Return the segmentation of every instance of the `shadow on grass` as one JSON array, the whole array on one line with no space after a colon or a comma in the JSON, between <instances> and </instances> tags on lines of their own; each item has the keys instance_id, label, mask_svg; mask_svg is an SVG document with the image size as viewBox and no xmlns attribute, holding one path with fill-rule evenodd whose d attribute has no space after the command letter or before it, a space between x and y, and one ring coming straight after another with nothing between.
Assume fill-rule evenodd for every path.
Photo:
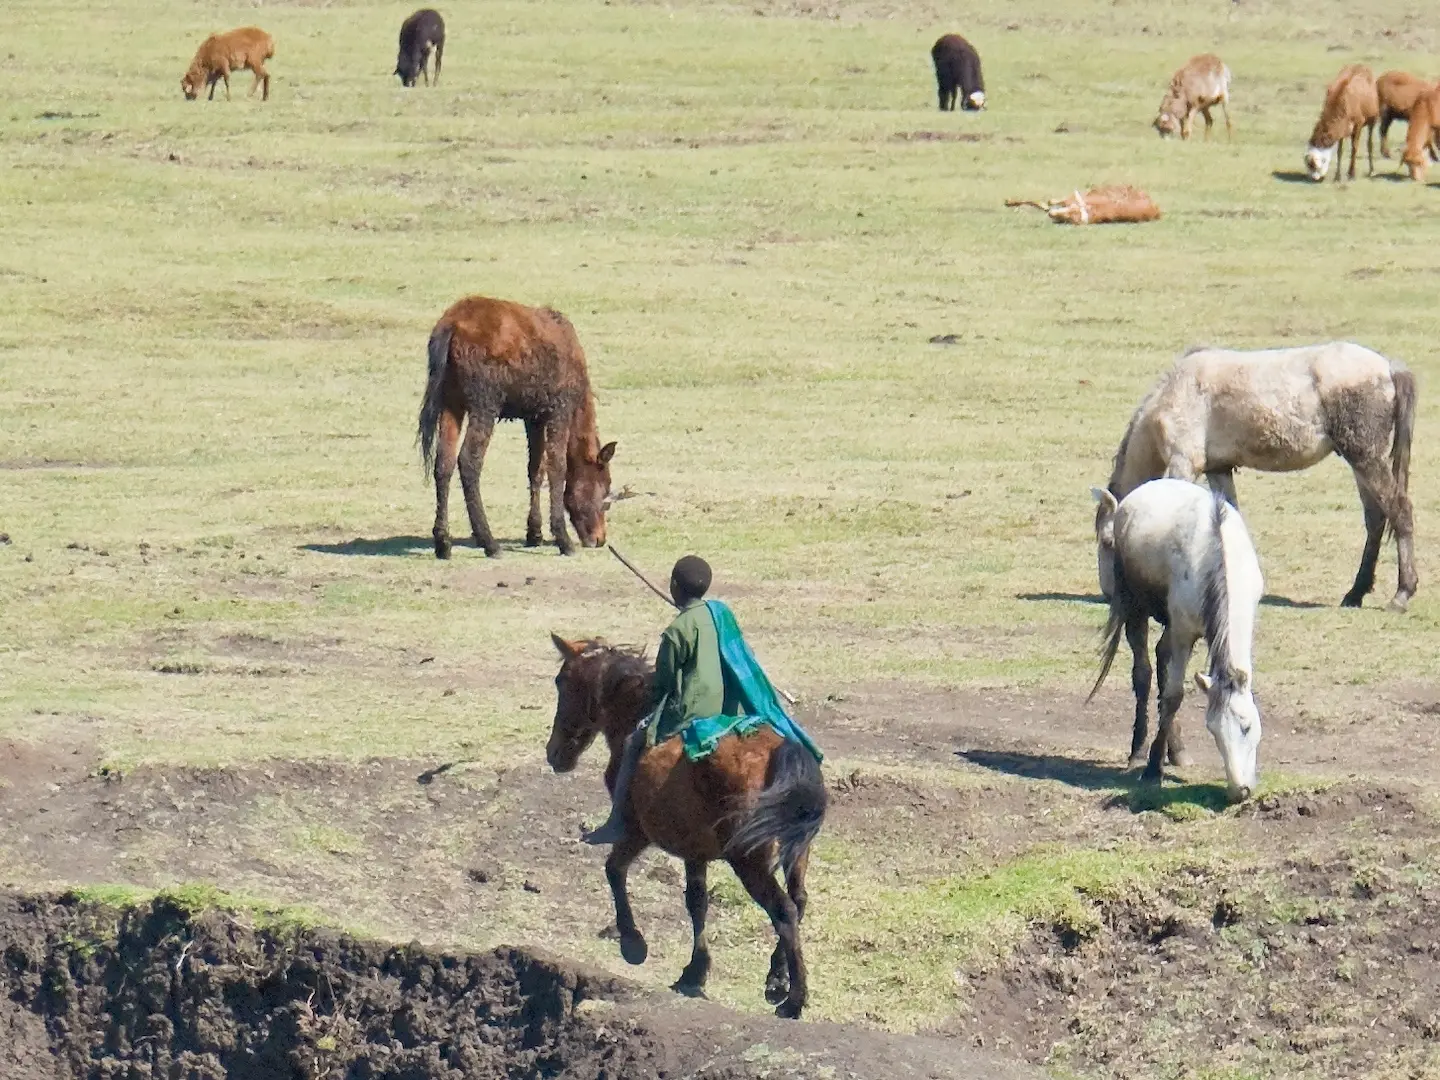
<instances>
[{"instance_id":1,"label":"shadow on grass","mask_svg":"<svg viewBox=\"0 0 1440 1080\"><path fill-rule=\"evenodd\" d=\"M1109 603L1101 594L1084 594L1060 592L1036 592L1016 594L1015 598L1023 601L1036 602L1069 602L1104 605Z\"/></svg>"},{"instance_id":2,"label":"shadow on grass","mask_svg":"<svg viewBox=\"0 0 1440 1080\"><path fill-rule=\"evenodd\" d=\"M1276 170L1272 172L1272 178L1280 182L1297 184L1301 183L1312 184L1323 182L1312 180L1309 174L1304 172Z\"/></svg>"},{"instance_id":3,"label":"shadow on grass","mask_svg":"<svg viewBox=\"0 0 1440 1080\"><path fill-rule=\"evenodd\" d=\"M376 539L356 538L349 541L331 544L316 543L301 545L301 550L329 554L353 556L406 556L418 550L433 551L433 539L428 536L396 536Z\"/></svg>"},{"instance_id":4,"label":"shadow on grass","mask_svg":"<svg viewBox=\"0 0 1440 1080\"><path fill-rule=\"evenodd\" d=\"M1229 804L1224 786L1213 783L1182 783L1158 786L1140 782L1138 770L1090 759L1075 759L1052 755L972 749L957 752L957 756L986 769L1028 779L1050 779L1085 790L1115 792L1104 804L1109 809L1127 809L1134 813L1160 811L1173 818L1185 819L1223 811Z\"/></svg>"},{"instance_id":5,"label":"shadow on grass","mask_svg":"<svg viewBox=\"0 0 1440 1080\"><path fill-rule=\"evenodd\" d=\"M1314 610L1323 609L1329 605L1305 601L1296 601L1283 596L1268 594L1263 596L1260 602L1263 606L1307 610Z\"/></svg>"}]
</instances>

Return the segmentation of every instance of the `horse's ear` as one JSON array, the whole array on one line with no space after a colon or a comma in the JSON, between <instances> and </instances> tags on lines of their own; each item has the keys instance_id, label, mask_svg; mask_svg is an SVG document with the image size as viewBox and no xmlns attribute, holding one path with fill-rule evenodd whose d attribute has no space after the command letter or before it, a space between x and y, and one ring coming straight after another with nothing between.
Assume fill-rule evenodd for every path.
<instances>
[{"instance_id":1,"label":"horse's ear","mask_svg":"<svg viewBox=\"0 0 1440 1080\"><path fill-rule=\"evenodd\" d=\"M574 658L581 651L557 634L551 633L551 639L562 659L567 660Z\"/></svg>"},{"instance_id":2,"label":"horse's ear","mask_svg":"<svg viewBox=\"0 0 1440 1080\"><path fill-rule=\"evenodd\" d=\"M1090 489L1095 502L1101 504L1107 512L1114 513L1118 508L1118 503L1114 495L1108 489L1099 487L1093 487Z\"/></svg>"},{"instance_id":3,"label":"horse's ear","mask_svg":"<svg viewBox=\"0 0 1440 1080\"><path fill-rule=\"evenodd\" d=\"M604 445L599 452L597 459L600 465L605 465L609 463L615 452L618 443L614 441Z\"/></svg>"},{"instance_id":4,"label":"horse's ear","mask_svg":"<svg viewBox=\"0 0 1440 1080\"><path fill-rule=\"evenodd\" d=\"M1198 688L1203 692L1208 693L1212 685L1212 681L1208 675L1198 670L1195 674L1195 682Z\"/></svg>"}]
</instances>

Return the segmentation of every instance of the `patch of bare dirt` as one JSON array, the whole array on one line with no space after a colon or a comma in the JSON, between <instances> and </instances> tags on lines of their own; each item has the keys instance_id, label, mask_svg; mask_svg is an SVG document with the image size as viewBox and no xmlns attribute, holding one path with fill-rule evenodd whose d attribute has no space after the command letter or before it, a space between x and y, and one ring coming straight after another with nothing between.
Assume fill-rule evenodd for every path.
<instances>
[{"instance_id":1,"label":"patch of bare dirt","mask_svg":"<svg viewBox=\"0 0 1440 1080\"><path fill-rule=\"evenodd\" d=\"M64 896L4 895L0 899L5 999L0 1004L0 1063L8 1080L169 1080L320 1080L331 1075L382 1080L483 1080L508 1078L778 1080L822 1075L846 1079L974 1077L1017 1080L1029 1071L956 1051L939 1040L896 1038L858 1030L745 1017L713 1006L649 999L628 983L527 950L504 948L476 955L439 952L419 945L395 946L322 930L269 933L224 910L191 911L164 897L137 909L119 910Z\"/></svg>"},{"instance_id":2,"label":"patch of bare dirt","mask_svg":"<svg viewBox=\"0 0 1440 1080\"><path fill-rule=\"evenodd\" d=\"M1289 860L1264 881L1196 872L1159 889L1100 899L1100 927L1038 926L1028 944L970 986L970 1012L943 1025L943 1033L975 1045L1000 1048L1034 1062L1062 1063L1107 1077L1192 1076L1197 1069L1254 1071L1258 1075L1355 1076L1430 1076L1440 1064L1440 889L1401 855L1380 862Z\"/></svg>"}]
</instances>

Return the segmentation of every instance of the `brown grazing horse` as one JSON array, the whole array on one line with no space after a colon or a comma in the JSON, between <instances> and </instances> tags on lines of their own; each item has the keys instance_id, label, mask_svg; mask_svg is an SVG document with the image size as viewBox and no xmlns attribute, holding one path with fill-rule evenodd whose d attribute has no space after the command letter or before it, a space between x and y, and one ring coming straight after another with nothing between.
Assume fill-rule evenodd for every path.
<instances>
[{"instance_id":1,"label":"brown grazing horse","mask_svg":"<svg viewBox=\"0 0 1440 1080\"><path fill-rule=\"evenodd\" d=\"M436 558L448 559L452 547L448 527L448 488L457 463L475 543L491 558L501 554L484 514L478 481L496 420L523 419L528 443L530 505L526 530L526 547L543 543L540 504L542 472L550 488L550 528L558 549L567 556L575 550L564 523L567 510L584 547L602 547L606 538L605 514L610 502L610 462L617 444L600 445L584 354L571 323L558 312L474 295L452 305L437 322L428 343L428 380L418 420L418 439L427 469L433 464L436 493L436 517L433 530ZM460 431L469 418L462 448Z\"/></svg>"},{"instance_id":2,"label":"brown grazing horse","mask_svg":"<svg viewBox=\"0 0 1440 1080\"><path fill-rule=\"evenodd\" d=\"M625 813L626 837L614 846L604 865L614 902L622 954L629 964L643 964L649 950L633 919L626 883L629 866L652 843L685 862L685 898L694 933L693 955L672 988L689 996L701 996L711 964L705 923L708 903L707 864L725 858L754 901L767 911L778 938L764 992L780 1018L799 1018L807 1000L807 978L798 931L806 904L805 878L810 845L822 826L829 800L819 764L808 750L764 727L748 735L723 737L712 754L699 762L688 761L679 738L668 739L643 753L631 781ZM653 669L640 655L593 640L570 641L551 635L563 662L557 678L557 711L545 755L556 773L570 772L597 735L604 735L610 755L605 774L606 789L613 789L624 740L649 708ZM786 880L783 888L775 874L777 856Z\"/></svg>"},{"instance_id":3,"label":"brown grazing horse","mask_svg":"<svg viewBox=\"0 0 1440 1080\"><path fill-rule=\"evenodd\" d=\"M195 100L208 84L209 100L213 100L216 84L223 80L227 100L230 99L230 73L249 69L255 78L249 95L263 87L262 100L268 100L270 77L264 62L274 57L275 51L273 38L259 27L243 27L221 34L212 34L201 43L181 81L182 91L187 100Z\"/></svg>"}]
</instances>

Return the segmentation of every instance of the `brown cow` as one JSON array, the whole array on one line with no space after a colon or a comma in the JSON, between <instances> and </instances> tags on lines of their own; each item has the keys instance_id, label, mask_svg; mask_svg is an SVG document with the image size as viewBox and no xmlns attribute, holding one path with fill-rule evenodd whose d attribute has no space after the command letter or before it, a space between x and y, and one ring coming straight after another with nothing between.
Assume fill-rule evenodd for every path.
<instances>
[{"instance_id":1,"label":"brown cow","mask_svg":"<svg viewBox=\"0 0 1440 1080\"><path fill-rule=\"evenodd\" d=\"M1367 65L1355 64L1345 66L1327 88L1322 113L1312 132L1305 157L1306 168L1313 180L1324 181L1332 155L1336 158L1335 182L1340 181L1344 139L1351 138L1349 178L1355 180L1359 135L1362 128L1366 131L1370 175L1374 174L1374 129L1378 119L1380 106L1374 77Z\"/></svg>"},{"instance_id":2,"label":"brown cow","mask_svg":"<svg viewBox=\"0 0 1440 1080\"><path fill-rule=\"evenodd\" d=\"M540 508L542 470L550 488L550 528L560 552L571 555L575 549L564 524L567 511L584 547L601 547L606 539L605 513L610 501L610 462L617 444L600 444L585 357L571 322L556 311L473 295L457 302L441 316L428 343L428 380L419 416L418 438L427 468L433 463L437 506L433 533L436 558L447 559L452 549L448 528L448 486L458 461L467 510L476 544L491 558L501 553L485 518L478 482L496 420L524 420L528 442L530 504L525 543L536 547L543 542ZM461 429L468 419L463 448L460 444Z\"/></svg>"},{"instance_id":3,"label":"brown cow","mask_svg":"<svg viewBox=\"0 0 1440 1080\"><path fill-rule=\"evenodd\" d=\"M182 90L187 100L195 100L204 86L209 85L208 100L213 100L217 81L224 81L227 100L231 98L229 76L232 71L251 70L255 79L250 95L263 86L262 100L268 100L270 77L263 63L274 56L274 40L268 33L257 27L244 27L221 34L212 34L202 42L181 82Z\"/></svg>"}]
</instances>

